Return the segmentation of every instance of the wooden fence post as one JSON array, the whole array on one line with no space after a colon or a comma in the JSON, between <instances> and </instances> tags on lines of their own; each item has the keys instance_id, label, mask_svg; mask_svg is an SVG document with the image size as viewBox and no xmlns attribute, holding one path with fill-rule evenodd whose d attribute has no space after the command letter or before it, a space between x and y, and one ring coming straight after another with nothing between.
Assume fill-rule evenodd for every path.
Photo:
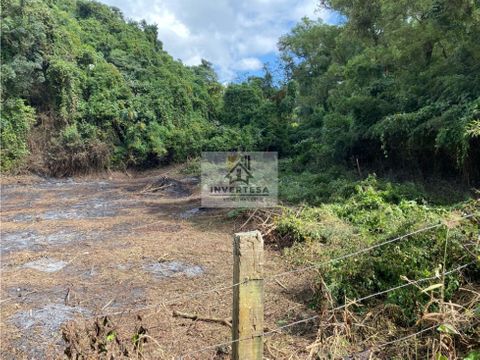
<instances>
[{"instance_id":1,"label":"wooden fence post","mask_svg":"<svg viewBox=\"0 0 480 360\"><path fill-rule=\"evenodd\" d=\"M252 232L239 233L235 234L233 244L234 265L233 268L233 284L242 283L233 288L232 340L232 360L262 360L263 356L263 337L258 335L262 334L264 330L264 292L263 269L264 258L263 249L263 240L260 231L250 231ZM246 339L248 340L237 341L240 339Z\"/></svg>"}]
</instances>

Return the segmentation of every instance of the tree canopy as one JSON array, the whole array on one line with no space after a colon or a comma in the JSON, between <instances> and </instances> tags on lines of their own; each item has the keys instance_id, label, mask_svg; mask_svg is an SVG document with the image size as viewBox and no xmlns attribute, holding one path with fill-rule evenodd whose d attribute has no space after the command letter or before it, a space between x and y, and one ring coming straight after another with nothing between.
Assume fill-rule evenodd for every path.
<instances>
[{"instance_id":1,"label":"tree canopy","mask_svg":"<svg viewBox=\"0 0 480 360\"><path fill-rule=\"evenodd\" d=\"M155 25L126 20L119 9L88 0L2 0L2 170L15 169L22 164L37 170L45 169L56 175L66 175L95 168L136 166L147 167L198 156L201 150L271 150L293 159L297 166L318 172L330 164L349 164L352 158L374 171L406 170L425 175L461 175L468 180L479 180L480 66L480 12L478 2L471 0L373 0L323 0L320 4L343 15L344 22L333 25L305 18L278 41L286 77L280 84L274 84L270 71L227 86L220 84L211 62L204 60L197 66L186 66L164 51Z\"/></svg>"},{"instance_id":2,"label":"tree canopy","mask_svg":"<svg viewBox=\"0 0 480 360\"><path fill-rule=\"evenodd\" d=\"M282 55L291 78L299 83L299 95L297 102L299 119L298 137L313 146L300 146L298 151L311 151L310 158L326 161L333 159L345 161L353 156L376 168L390 167L415 169L426 175L430 173L451 174L459 171L467 178L479 178L479 143L476 131L480 114L480 44L477 37L480 32L480 11L478 3L472 0L370 1L331 0L321 2L326 6L343 14L346 20L342 25L331 25L305 19L279 41Z\"/></svg>"},{"instance_id":3,"label":"tree canopy","mask_svg":"<svg viewBox=\"0 0 480 360\"><path fill-rule=\"evenodd\" d=\"M225 132L215 121L220 110L223 88L218 82L211 63L204 60L200 66L187 67L164 51L155 26L142 22L126 21L120 10L93 1L55 0L2 0L2 170L12 169L24 162L28 151L27 140L45 144L41 151L31 155L43 155L39 166L56 175L64 175L103 167L150 166L173 160L179 161L196 156L209 140L226 150L238 147L238 136L217 140Z\"/></svg>"}]
</instances>

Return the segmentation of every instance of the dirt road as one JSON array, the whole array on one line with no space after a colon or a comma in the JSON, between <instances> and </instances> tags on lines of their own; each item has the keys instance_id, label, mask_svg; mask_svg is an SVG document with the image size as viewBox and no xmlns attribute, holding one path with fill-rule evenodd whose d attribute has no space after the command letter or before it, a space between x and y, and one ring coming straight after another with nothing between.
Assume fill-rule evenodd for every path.
<instances>
[{"instance_id":1,"label":"dirt road","mask_svg":"<svg viewBox=\"0 0 480 360\"><path fill-rule=\"evenodd\" d=\"M166 176L159 173L142 174L134 178L80 179L38 179L15 181L9 179L2 185L1 240L2 253L1 306L2 343L1 358L55 358L83 353L95 357L109 353L131 357L172 359L200 348L230 340L230 329L223 324L191 320L172 316L174 310L227 319L231 310L231 289L192 297L186 296L222 284L231 284L231 241L235 223L226 216L226 212L199 208L198 179L173 172ZM309 315L305 305L308 291L302 279L283 279L282 285L266 284L266 321L269 328ZM293 358L305 358L305 346L314 334L298 335L281 334L268 341L270 358L282 358L293 354ZM284 270L285 266L277 251L268 249L266 259L266 273L272 273ZM228 358L230 349L226 346L186 356L197 359ZM101 314L114 314L107 317L96 317Z\"/></svg>"}]
</instances>

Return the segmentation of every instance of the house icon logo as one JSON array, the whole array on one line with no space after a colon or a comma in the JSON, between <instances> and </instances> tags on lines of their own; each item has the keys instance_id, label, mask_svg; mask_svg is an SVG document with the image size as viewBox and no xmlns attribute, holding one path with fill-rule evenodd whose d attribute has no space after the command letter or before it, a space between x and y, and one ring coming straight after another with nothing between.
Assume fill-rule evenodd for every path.
<instances>
[{"instance_id":1,"label":"house icon logo","mask_svg":"<svg viewBox=\"0 0 480 360\"><path fill-rule=\"evenodd\" d=\"M278 168L276 152L230 152L203 152L201 166L201 192L202 206L216 208L259 208L276 206L277 202L278 190L277 174Z\"/></svg>"},{"instance_id":2,"label":"house icon logo","mask_svg":"<svg viewBox=\"0 0 480 360\"><path fill-rule=\"evenodd\" d=\"M228 172L225 178L229 178L229 184L231 185L237 183L243 183L248 185L250 180L253 176L251 170L251 156L249 155L239 156L233 156L228 158L228 163L230 164Z\"/></svg>"}]
</instances>

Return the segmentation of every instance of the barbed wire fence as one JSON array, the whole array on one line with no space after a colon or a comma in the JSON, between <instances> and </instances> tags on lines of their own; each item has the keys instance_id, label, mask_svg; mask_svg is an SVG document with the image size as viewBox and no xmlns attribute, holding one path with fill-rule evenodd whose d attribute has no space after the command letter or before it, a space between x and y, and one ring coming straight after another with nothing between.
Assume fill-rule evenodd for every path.
<instances>
[{"instance_id":1,"label":"barbed wire fence","mask_svg":"<svg viewBox=\"0 0 480 360\"><path fill-rule=\"evenodd\" d=\"M262 280L265 282L273 282L277 279L292 274L296 274L308 271L321 269L323 267L330 264L365 254L371 251L394 243L398 243L406 240L415 235L445 226L446 222L439 222L384 241L355 251L314 264L264 276ZM217 284L208 288L186 294L177 295L165 300L160 301L154 304L150 304L133 309L129 309L109 312L107 311L92 315L82 317L81 321L138 313L148 310L157 309L166 306L200 297L207 294L224 292L248 283L252 280L243 280L231 284L225 282ZM408 280L407 283L396 286L349 301L341 305L327 309L332 313L358 304L364 301L387 294L400 289L421 284L430 281L443 279L448 275L459 272L476 263L479 260L474 260L444 272L428 277L421 278L416 280ZM184 359L208 351L258 338L263 338L276 335L281 334L283 330L302 324L321 319L321 315L318 314L313 316L286 324L267 331L262 331L254 335L247 337L243 337L207 346L188 352L182 354L178 354L177 359ZM373 346L375 348L380 349L431 331L437 328L439 325L433 325L406 336ZM457 219L458 221L472 218L477 215L472 213L464 215ZM50 293L57 293L62 291L58 289ZM2 301L7 301L10 299L3 299ZM77 319L73 321L78 321L81 319Z\"/></svg>"},{"instance_id":2,"label":"barbed wire fence","mask_svg":"<svg viewBox=\"0 0 480 360\"><path fill-rule=\"evenodd\" d=\"M264 281L269 282L286 275L319 269L326 265L351 258L368 252L381 247L397 242L405 240L414 235L444 226L444 223L438 223L408 233L359 250L320 262L314 265L302 267L278 273L267 275L263 277ZM169 305L181 301L185 301L204 295L232 289L248 282L250 280L245 280L233 284L221 283L208 289L198 291L173 297L169 299L153 304L137 308L133 311L142 311L157 308L155 307ZM108 312L92 316L92 318L99 317L120 315L131 310L123 310L125 311ZM460 220L472 218L475 214L469 214L461 217ZM406 284L401 286L406 286Z\"/></svg>"},{"instance_id":3,"label":"barbed wire fence","mask_svg":"<svg viewBox=\"0 0 480 360\"><path fill-rule=\"evenodd\" d=\"M379 248L395 243L401 242L417 234L442 227L447 225L443 222L430 225L367 247L315 264L277 273L267 275L262 278L266 282L270 282L287 275L320 269L326 265L358 256ZM188 300L212 293L218 293L224 291L233 289L249 282L251 280L244 280L232 284L222 283L209 288L187 294L184 294L167 299L158 303L144 306L134 310L109 312L96 315L93 317L101 317L122 315L129 312L138 312L170 305L182 301ZM264 331L249 337L239 338L211 345L178 355L177 359L184 359L197 354L242 342L256 338L263 338L277 334L281 334L283 330L302 324L311 322L320 319L321 315L316 315L292 322L267 331ZM342 305L331 308L329 311L333 312L341 310L373 298L381 296L400 289L421 284L433 280L440 280L451 274L459 272L465 269L476 262L472 261L459 266L453 269L428 277L421 278L416 280L410 280L406 283L352 300ZM433 330L439 325L433 325L417 332L391 341L373 346L378 349L394 344ZM468 214L463 216L459 220L471 219L475 214Z\"/></svg>"},{"instance_id":4,"label":"barbed wire fence","mask_svg":"<svg viewBox=\"0 0 480 360\"><path fill-rule=\"evenodd\" d=\"M446 276L462 270L475 263L471 262L442 273L437 276L428 277L409 282L405 284L372 294L363 297L337 307L330 309L330 311L337 311L346 308L350 306L375 297L386 294L399 289L414 285L420 284L427 281L439 279L442 276ZM315 315L304 319L298 320L271 330L255 335L255 337L265 337L280 333L283 330L300 324L307 323L320 318L320 315ZM182 359L187 356L224 346L230 345L234 343L250 340L253 337L248 337L229 341L209 346L181 355L178 359ZM383 347L395 342L403 340L404 338L377 346L378 347ZM430 330L436 327L436 325L430 328L420 331L420 333ZM405 337L408 338L411 336Z\"/></svg>"}]
</instances>

